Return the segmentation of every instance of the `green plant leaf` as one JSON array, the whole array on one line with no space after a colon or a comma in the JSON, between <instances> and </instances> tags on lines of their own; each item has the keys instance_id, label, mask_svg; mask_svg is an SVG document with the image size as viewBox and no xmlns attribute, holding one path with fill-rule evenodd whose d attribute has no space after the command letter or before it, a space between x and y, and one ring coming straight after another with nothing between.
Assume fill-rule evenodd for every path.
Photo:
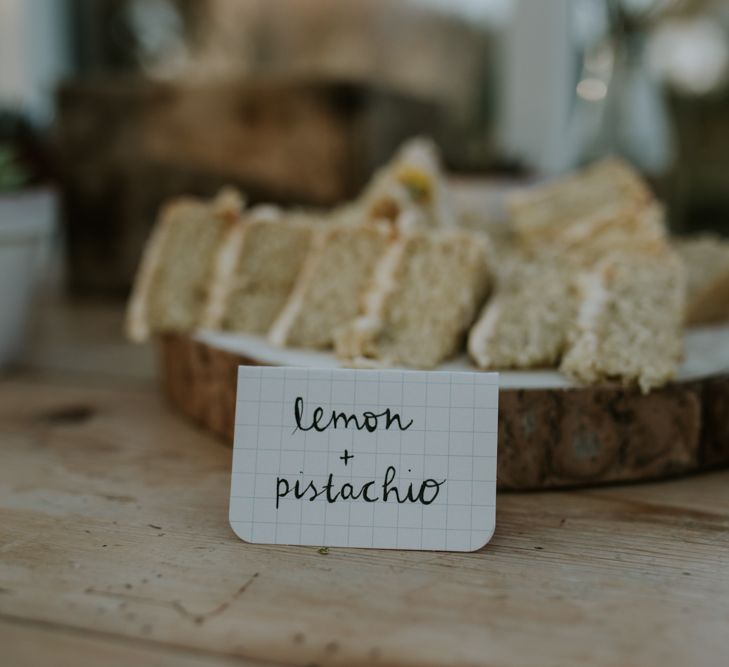
<instances>
[{"instance_id":1,"label":"green plant leaf","mask_svg":"<svg viewBox=\"0 0 729 667\"><path fill-rule=\"evenodd\" d=\"M28 183L30 177L28 172L18 163L16 153L8 146L0 145L0 192L10 192L21 188Z\"/></svg>"}]
</instances>

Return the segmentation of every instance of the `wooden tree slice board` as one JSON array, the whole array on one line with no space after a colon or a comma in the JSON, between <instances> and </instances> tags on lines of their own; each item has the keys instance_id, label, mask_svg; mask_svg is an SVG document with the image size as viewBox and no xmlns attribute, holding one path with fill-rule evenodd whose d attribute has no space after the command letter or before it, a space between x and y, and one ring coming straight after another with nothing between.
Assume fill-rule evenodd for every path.
<instances>
[{"instance_id":1,"label":"wooden tree slice board","mask_svg":"<svg viewBox=\"0 0 729 667\"><path fill-rule=\"evenodd\" d=\"M676 381L647 395L615 385L584 387L572 385L556 371L518 372L501 373L500 387L498 481L500 491L553 488L666 478L729 464L729 327L694 331L686 337L686 360ZM274 349L259 337L202 332L192 335L169 334L160 339L161 376L164 389L175 407L208 430L232 444L237 367L244 364L337 367L336 359L329 353ZM474 370L464 359L440 367L455 370Z\"/></svg>"}]
</instances>

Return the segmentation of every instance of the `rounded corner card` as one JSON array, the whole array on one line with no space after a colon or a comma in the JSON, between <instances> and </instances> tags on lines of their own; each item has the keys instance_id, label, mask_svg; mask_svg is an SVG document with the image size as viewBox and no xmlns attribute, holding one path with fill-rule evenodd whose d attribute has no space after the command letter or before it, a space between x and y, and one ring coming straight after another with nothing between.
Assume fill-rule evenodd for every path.
<instances>
[{"instance_id":1,"label":"rounded corner card","mask_svg":"<svg viewBox=\"0 0 729 667\"><path fill-rule=\"evenodd\" d=\"M483 547L492 537L495 526L496 474L498 417L498 373L328 369L239 366L229 518L232 530L244 541L255 543L394 549L473 551Z\"/></svg>"}]
</instances>

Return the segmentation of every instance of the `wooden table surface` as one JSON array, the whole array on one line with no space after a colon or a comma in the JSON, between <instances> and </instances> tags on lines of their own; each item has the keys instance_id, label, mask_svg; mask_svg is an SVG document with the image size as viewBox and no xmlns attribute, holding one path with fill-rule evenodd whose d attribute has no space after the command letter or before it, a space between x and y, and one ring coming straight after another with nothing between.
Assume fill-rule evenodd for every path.
<instances>
[{"instance_id":1,"label":"wooden table surface","mask_svg":"<svg viewBox=\"0 0 729 667\"><path fill-rule=\"evenodd\" d=\"M668 482L575 491L498 495L496 536L483 550L469 554L309 548L248 545L235 538L226 520L231 449L187 424L166 406L154 382L149 351L129 349L118 337L119 309L87 306L44 310L26 366L0 380L0 665L234 665L581 665L726 665L729 652L729 470Z\"/></svg>"}]
</instances>

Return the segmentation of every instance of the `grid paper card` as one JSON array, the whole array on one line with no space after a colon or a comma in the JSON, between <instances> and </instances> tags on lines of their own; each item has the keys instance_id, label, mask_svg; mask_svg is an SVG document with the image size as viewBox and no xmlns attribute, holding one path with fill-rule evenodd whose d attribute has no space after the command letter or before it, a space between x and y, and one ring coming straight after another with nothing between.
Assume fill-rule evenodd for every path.
<instances>
[{"instance_id":1,"label":"grid paper card","mask_svg":"<svg viewBox=\"0 0 729 667\"><path fill-rule=\"evenodd\" d=\"M230 506L230 526L241 539L255 543L431 550L473 551L487 544L495 529L498 408L498 373L328 369L239 366Z\"/></svg>"}]
</instances>

